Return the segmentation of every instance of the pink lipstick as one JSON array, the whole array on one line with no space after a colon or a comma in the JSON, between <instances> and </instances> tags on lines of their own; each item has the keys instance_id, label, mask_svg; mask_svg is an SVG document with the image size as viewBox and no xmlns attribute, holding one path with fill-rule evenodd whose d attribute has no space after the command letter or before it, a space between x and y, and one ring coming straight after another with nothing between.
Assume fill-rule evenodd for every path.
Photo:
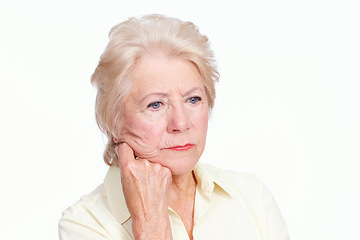
<instances>
[{"instance_id":1,"label":"pink lipstick","mask_svg":"<svg viewBox=\"0 0 360 240\"><path fill-rule=\"evenodd\" d=\"M188 144L181 146L177 145L179 146L175 146L167 148L167 149L172 150L179 151L183 151L188 150L194 146L194 144L192 144L188 143Z\"/></svg>"}]
</instances>

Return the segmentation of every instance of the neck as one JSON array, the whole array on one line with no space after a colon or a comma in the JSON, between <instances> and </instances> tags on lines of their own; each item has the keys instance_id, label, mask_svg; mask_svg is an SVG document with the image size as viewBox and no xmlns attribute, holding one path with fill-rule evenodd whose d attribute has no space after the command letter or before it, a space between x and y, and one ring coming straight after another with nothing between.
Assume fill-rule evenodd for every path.
<instances>
[{"instance_id":1,"label":"neck","mask_svg":"<svg viewBox=\"0 0 360 240\"><path fill-rule=\"evenodd\" d=\"M178 195L186 194L186 192L192 192L192 191L196 186L196 179L194 174L193 171L190 172L184 175L178 176L173 176L172 178L172 182L170 188L170 193L173 194L180 194Z\"/></svg>"},{"instance_id":2,"label":"neck","mask_svg":"<svg viewBox=\"0 0 360 240\"><path fill-rule=\"evenodd\" d=\"M194 216L194 210L196 190L196 184L197 184L195 176L193 172L187 174L180 177L173 176L173 180L170 187L169 196L169 205L180 217L187 231L189 238L193 239L192 233L194 224L193 220Z\"/></svg>"},{"instance_id":3,"label":"neck","mask_svg":"<svg viewBox=\"0 0 360 240\"><path fill-rule=\"evenodd\" d=\"M184 175L178 176L173 176L173 177L169 192L170 202L170 206L177 203L181 203L182 202L178 200L193 200L195 196L196 183L196 179L193 172L192 171Z\"/></svg>"}]
</instances>

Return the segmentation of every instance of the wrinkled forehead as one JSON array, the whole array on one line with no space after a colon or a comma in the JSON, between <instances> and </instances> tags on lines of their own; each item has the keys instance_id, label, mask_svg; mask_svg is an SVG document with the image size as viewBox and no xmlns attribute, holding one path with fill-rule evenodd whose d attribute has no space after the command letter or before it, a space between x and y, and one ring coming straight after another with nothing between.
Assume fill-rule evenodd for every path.
<instances>
[{"instance_id":1,"label":"wrinkled forehead","mask_svg":"<svg viewBox=\"0 0 360 240\"><path fill-rule=\"evenodd\" d=\"M141 92L154 91L166 91L175 88L179 90L186 91L191 88L200 88L204 89L204 81L196 65L192 62L186 59L180 58L173 58L162 55L153 56L152 54L139 59L133 67L128 77L133 86L132 89L137 95Z\"/></svg>"}]
</instances>

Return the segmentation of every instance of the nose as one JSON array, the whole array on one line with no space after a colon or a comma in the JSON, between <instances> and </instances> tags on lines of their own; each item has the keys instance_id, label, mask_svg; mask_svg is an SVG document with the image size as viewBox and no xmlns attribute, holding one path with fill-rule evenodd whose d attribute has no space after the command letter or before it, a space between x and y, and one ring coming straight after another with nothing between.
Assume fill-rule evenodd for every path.
<instances>
[{"instance_id":1,"label":"nose","mask_svg":"<svg viewBox=\"0 0 360 240\"><path fill-rule=\"evenodd\" d=\"M181 106L180 104L177 106L175 106L170 109L169 114L169 118L168 125L167 129L169 133L174 133L181 132L185 131L190 128L191 124L190 121L189 116L184 106Z\"/></svg>"}]
</instances>

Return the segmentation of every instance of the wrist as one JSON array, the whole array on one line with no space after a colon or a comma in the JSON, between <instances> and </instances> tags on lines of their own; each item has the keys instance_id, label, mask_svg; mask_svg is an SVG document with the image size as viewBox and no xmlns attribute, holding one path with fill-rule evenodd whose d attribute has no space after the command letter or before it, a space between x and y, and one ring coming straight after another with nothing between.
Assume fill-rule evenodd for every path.
<instances>
[{"instance_id":1,"label":"wrist","mask_svg":"<svg viewBox=\"0 0 360 240\"><path fill-rule=\"evenodd\" d=\"M169 217L167 216L166 218L148 219L133 219L132 224L133 233L136 240L172 240L171 226L170 225Z\"/></svg>"}]
</instances>

